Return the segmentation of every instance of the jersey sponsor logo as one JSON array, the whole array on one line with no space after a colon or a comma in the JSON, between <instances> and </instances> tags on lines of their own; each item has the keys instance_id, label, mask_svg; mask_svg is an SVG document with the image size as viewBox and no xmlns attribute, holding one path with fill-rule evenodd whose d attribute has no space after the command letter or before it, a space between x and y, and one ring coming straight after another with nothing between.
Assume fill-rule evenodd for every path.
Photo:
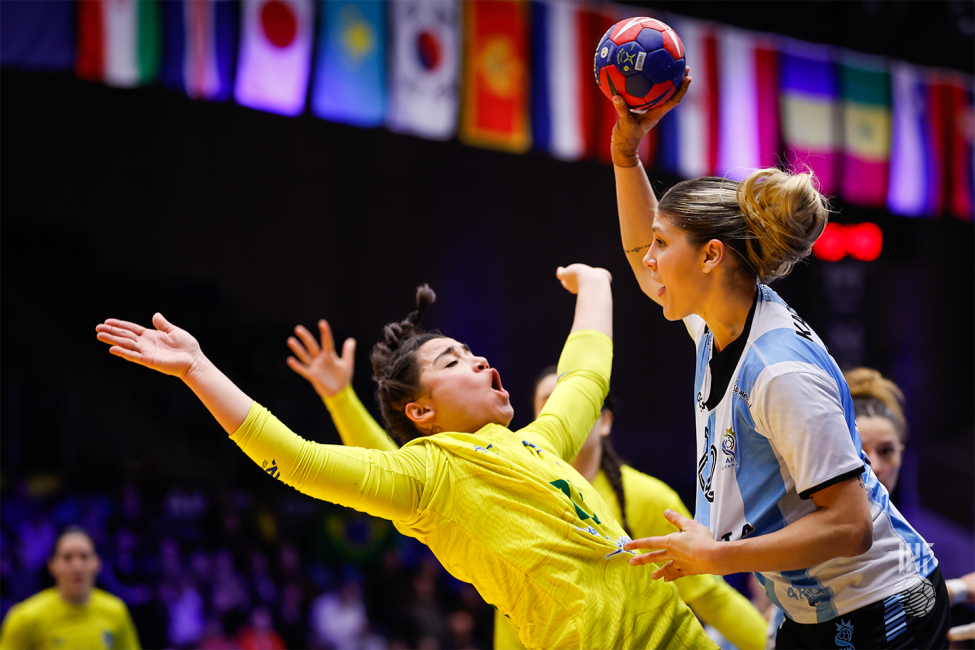
<instances>
[{"instance_id":1,"label":"jersey sponsor logo","mask_svg":"<svg viewBox=\"0 0 975 650\"><path fill-rule=\"evenodd\" d=\"M856 650L852 643L853 631L853 626L852 622L844 621L841 619L840 623L836 623L837 632L834 638L837 647L846 650Z\"/></svg>"},{"instance_id":2,"label":"jersey sponsor logo","mask_svg":"<svg viewBox=\"0 0 975 650\"><path fill-rule=\"evenodd\" d=\"M706 405L701 392L697 392L697 404L700 411L706 411Z\"/></svg>"},{"instance_id":3,"label":"jersey sponsor logo","mask_svg":"<svg viewBox=\"0 0 975 650\"><path fill-rule=\"evenodd\" d=\"M105 630L102 633L102 638L105 648L111 649L114 648L114 636L111 631Z\"/></svg>"},{"instance_id":4,"label":"jersey sponsor logo","mask_svg":"<svg viewBox=\"0 0 975 650\"><path fill-rule=\"evenodd\" d=\"M265 459L262 463L262 469L267 473L273 478L278 479L280 474L279 469L276 464L276 460L272 459L270 466L268 466L268 461Z\"/></svg>"},{"instance_id":5,"label":"jersey sponsor logo","mask_svg":"<svg viewBox=\"0 0 975 650\"><path fill-rule=\"evenodd\" d=\"M704 452L699 460L698 469L698 477L700 489L708 502L714 502L714 492L712 486L713 475L717 458L717 452L715 444L709 444L710 439L709 434L709 429L706 425L705 430Z\"/></svg>"},{"instance_id":6,"label":"jersey sponsor logo","mask_svg":"<svg viewBox=\"0 0 975 650\"><path fill-rule=\"evenodd\" d=\"M799 587L793 586L788 588L786 592L789 598L795 600L805 600L812 606L818 604L822 598L823 590L817 587Z\"/></svg>"},{"instance_id":7,"label":"jersey sponsor logo","mask_svg":"<svg viewBox=\"0 0 975 650\"><path fill-rule=\"evenodd\" d=\"M615 556L624 553L628 553L632 555L637 555L636 551L628 551L622 547L627 543L631 541L630 537L624 535L619 537L614 543L617 549L607 554L604 559L610 559Z\"/></svg>"},{"instance_id":8,"label":"jersey sponsor logo","mask_svg":"<svg viewBox=\"0 0 975 650\"><path fill-rule=\"evenodd\" d=\"M750 396L740 388L737 378L733 387L733 394L739 396L746 404L750 409L752 405L750 402Z\"/></svg>"},{"instance_id":9,"label":"jersey sponsor logo","mask_svg":"<svg viewBox=\"0 0 975 650\"><path fill-rule=\"evenodd\" d=\"M723 436L721 443L721 448L725 458L721 469L734 468L739 467L739 462L736 453L737 442L735 433L732 427L729 427Z\"/></svg>"}]
</instances>

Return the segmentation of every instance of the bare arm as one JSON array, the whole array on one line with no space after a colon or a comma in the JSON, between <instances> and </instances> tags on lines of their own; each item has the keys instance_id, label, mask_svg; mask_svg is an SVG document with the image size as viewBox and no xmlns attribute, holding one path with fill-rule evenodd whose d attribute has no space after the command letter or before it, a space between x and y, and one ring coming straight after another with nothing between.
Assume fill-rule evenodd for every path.
<instances>
[{"instance_id":1,"label":"bare arm","mask_svg":"<svg viewBox=\"0 0 975 650\"><path fill-rule=\"evenodd\" d=\"M595 330L603 333L612 339L612 311L613 307L611 286L612 276L606 269L593 268L583 264L574 264L567 267L558 267L556 275L565 289L577 296L574 318L570 333L582 330Z\"/></svg>"},{"instance_id":2,"label":"bare arm","mask_svg":"<svg viewBox=\"0 0 975 650\"><path fill-rule=\"evenodd\" d=\"M637 153L640 142L665 114L677 106L687 91L691 81L688 69L680 89L669 101L641 115L630 112L624 100L618 96L613 99L619 118L613 130L611 150L615 173L622 245L628 261L641 288L650 298L659 303L657 292L660 286L650 276L650 271L642 262L653 241L652 225L657 211L657 200Z\"/></svg>"},{"instance_id":3,"label":"bare arm","mask_svg":"<svg viewBox=\"0 0 975 650\"><path fill-rule=\"evenodd\" d=\"M856 476L814 493L811 498L818 509L780 530L766 535L728 542L716 542L706 527L671 510L665 512L667 519L679 527L681 531L662 537L653 537L633 541L626 545L627 549L662 549L631 558L630 564L667 563L653 573L653 577L669 581L688 575L707 573L721 575L742 572L779 571L803 569L837 557L853 557L868 551L872 544L872 521L864 485L860 477Z\"/></svg>"}]
</instances>

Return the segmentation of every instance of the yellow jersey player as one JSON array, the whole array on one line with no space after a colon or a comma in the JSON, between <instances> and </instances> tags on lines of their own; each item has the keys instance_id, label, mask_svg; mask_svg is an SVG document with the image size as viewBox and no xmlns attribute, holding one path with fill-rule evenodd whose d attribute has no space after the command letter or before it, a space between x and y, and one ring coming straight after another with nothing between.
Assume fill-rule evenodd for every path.
<instances>
[{"instance_id":1,"label":"yellow jersey player","mask_svg":"<svg viewBox=\"0 0 975 650\"><path fill-rule=\"evenodd\" d=\"M459 341L415 327L422 309L433 301L432 291L423 286L418 293L418 310L404 321L386 325L384 340L374 347L372 358L380 405L388 429L403 438L401 449L390 451L317 444L301 439L239 389L204 356L194 337L155 314L152 329L111 318L96 328L99 340L111 345L112 354L184 380L243 451L271 475L307 494L392 520L399 531L426 543L449 572L476 587L484 599L510 618L527 648L586 648L715 647L671 584L651 581L649 571L632 571L622 547L629 539L598 494L570 464L597 417L608 389L612 356L612 299L607 271L575 264L556 273L567 290L578 295L572 329L560 359L561 381L538 419L516 433L507 428L514 414L497 370Z\"/></svg>"},{"instance_id":2,"label":"yellow jersey player","mask_svg":"<svg viewBox=\"0 0 975 650\"><path fill-rule=\"evenodd\" d=\"M646 537L667 535L678 530L661 515L668 508L687 516L691 516L677 494L663 482L622 463L613 449L608 436L612 428L613 412L608 400L572 465L594 486L628 536ZM321 346L304 326L295 327L296 337L289 337L287 344L295 356L288 358L288 366L311 383L329 410L345 445L394 451L398 446L366 410L351 387L354 364L355 340L345 340L341 357L337 353L328 321L320 320L319 325ZM765 648L766 620L750 602L720 577L711 575L688 576L675 582L682 600L690 606L704 623L711 625L741 650ZM499 611L495 615L494 646L496 650L516 650L524 647L519 641L518 632ZM553 366L544 370L536 382L533 397L534 415L538 416L557 385L558 369Z\"/></svg>"},{"instance_id":3,"label":"yellow jersey player","mask_svg":"<svg viewBox=\"0 0 975 650\"><path fill-rule=\"evenodd\" d=\"M94 587L95 579L101 567L92 539L81 528L71 527L58 537L47 565L57 585L45 590L14 606L5 618L0 633L0 650L55 649L140 649L140 643L127 608L121 599Z\"/></svg>"}]
</instances>

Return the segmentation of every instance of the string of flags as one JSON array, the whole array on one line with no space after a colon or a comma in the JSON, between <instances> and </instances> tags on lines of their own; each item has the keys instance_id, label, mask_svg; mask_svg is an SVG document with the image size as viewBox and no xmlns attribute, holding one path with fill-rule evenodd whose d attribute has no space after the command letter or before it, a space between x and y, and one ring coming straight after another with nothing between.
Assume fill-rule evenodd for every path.
<instances>
[{"instance_id":1,"label":"string of flags","mask_svg":"<svg viewBox=\"0 0 975 650\"><path fill-rule=\"evenodd\" d=\"M593 49L611 24L642 10L617 4L559 0L180 0L6 0L0 4L0 66L28 70L72 70L80 78L128 89L156 82L202 101L233 101L242 106L288 116L310 113L325 120L361 127L383 127L398 133L518 153L538 151L566 161L593 159L609 164L609 134L617 115L593 81ZM907 217L951 216L972 222L975 203L975 78L954 70L934 69L669 14L654 14L681 35L695 82L679 108L668 114L646 140L641 153L645 165L685 177L719 175L738 179L757 167L782 164L813 169L825 193L855 205L883 208Z\"/></svg>"}]
</instances>

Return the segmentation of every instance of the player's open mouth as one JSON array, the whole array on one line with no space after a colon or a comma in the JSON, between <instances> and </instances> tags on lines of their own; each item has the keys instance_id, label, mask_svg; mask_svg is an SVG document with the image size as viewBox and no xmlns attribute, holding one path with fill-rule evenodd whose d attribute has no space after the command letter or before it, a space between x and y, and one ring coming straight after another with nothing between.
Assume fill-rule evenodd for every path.
<instances>
[{"instance_id":1,"label":"player's open mouth","mask_svg":"<svg viewBox=\"0 0 975 650\"><path fill-rule=\"evenodd\" d=\"M503 388L501 381L500 376L497 370L492 368L491 371L492 375L491 386L493 390L499 394L504 397L508 397L509 393Z\"/></svg>"}]
</instances>

